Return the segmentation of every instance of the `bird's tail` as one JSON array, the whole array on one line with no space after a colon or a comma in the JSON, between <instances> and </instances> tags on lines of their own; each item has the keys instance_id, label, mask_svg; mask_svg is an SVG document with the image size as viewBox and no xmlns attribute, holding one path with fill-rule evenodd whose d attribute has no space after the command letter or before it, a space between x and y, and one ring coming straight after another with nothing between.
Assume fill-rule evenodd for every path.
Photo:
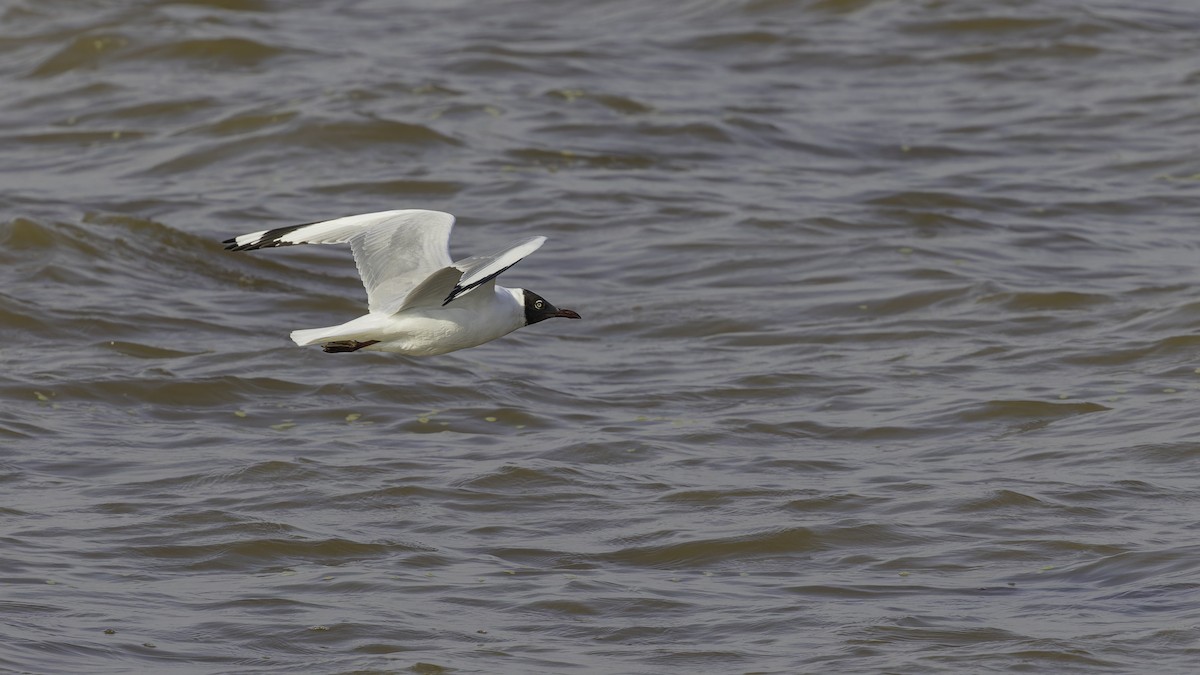
<instances>
[{"instance_id":1,"label":"bird's tail","mask_svg":"<svg viewBox=\"0 0 1200 675\"><path fill-rule=\"evenodd\" d=\"M327 341L333 337L340 337L336 328L318 328L316 329L303 329L292 331L290 335L291 339L299 346L305 346Z\"/></svg>"},{"instance_id":2,"label":"bird's tail","mask_svg":"<svg viewBox=\"0 0 1200 675\"><path fill-rule=\"evenodd\" d=\"M291 332L290 337L298 345L303 346L327 342L351 340L362 341L374 339L378 339L381 332L386 333L387 323L388 318L380 314L370 313L340 325L309 329L300 329Z\"/></svg>"}]
</instances>

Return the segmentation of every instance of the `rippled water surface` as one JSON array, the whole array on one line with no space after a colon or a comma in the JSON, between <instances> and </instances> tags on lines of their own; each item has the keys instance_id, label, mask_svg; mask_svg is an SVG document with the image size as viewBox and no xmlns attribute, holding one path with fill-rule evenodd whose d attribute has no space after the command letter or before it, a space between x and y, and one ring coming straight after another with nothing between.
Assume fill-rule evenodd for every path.
<instances>
[{"instance_id":1,"label":"rippled water surface","mask_svg":"<svg viewBox=\"0 0 1200 675\"><path fill-rule=\"evenodd\" d=\"M13 0L0 8L0 355L0 670L46 673L737 673L1192 672L1200 658L1200 297L1199 12L1191 2L787 0L292 3L281 0ZM343 322L361 312L365 298L347 251L332 246L226 253L219 240L254 230L390 208L434 208L457 214L456 258L539 233L550 242L503 278L581 312L585 320L544 322L479 348L426 359L294 347L288 331Z\"/></svg>"}]
</instances>

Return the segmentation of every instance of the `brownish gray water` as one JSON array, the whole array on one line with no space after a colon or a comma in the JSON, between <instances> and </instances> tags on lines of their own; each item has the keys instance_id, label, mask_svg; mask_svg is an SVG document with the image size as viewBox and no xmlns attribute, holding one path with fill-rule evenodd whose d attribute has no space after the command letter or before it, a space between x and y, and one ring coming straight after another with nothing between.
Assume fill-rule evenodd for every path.
<instances>
[{"instance_id":1,"label":"brownish gray water","mask_svg":"<svg viewBox=\"0 0 1200 675\"><path fill-rule=\"evenodd\" d=\"M0 313L3 329L0 424L0 670L46 673L737 673L1192 672L1200 658L1200 364L1199 11L1191 2L769 0L293 3L282 0L13 0L0 11ZM421 360L294 348L286 333L353 318L365 300L346 250L222 251L221 238L269 227L389 208L436 208L460 216L452 251L461 255L537 233L551 241L505 277L585 316L582 322L546 322L475 350Z\"/></svg>"}]
</instances>

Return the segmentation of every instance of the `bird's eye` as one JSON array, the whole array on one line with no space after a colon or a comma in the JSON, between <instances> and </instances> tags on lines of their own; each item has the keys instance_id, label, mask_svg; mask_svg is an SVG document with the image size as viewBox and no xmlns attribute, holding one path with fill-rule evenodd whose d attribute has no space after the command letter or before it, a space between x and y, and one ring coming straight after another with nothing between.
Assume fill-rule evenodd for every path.
<instances>
[{"instance_id":1,"label":"bird's eye","mask_svg":"<svg viewBox=\"0 0 1200 675\"><path fill-rule=\"evenodd\" d=\"M544 302L541 300L537 300L534 304L534 308L540 310L544 307Z\"/></svg>"}]
</instances>

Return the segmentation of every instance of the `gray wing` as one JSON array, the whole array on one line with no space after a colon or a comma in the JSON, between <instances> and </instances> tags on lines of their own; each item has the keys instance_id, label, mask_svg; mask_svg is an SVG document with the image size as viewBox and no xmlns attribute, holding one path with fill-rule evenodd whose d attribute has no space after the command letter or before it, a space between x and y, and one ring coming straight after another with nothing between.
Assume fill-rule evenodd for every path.
<instances>
[{"instance_id":1,"label":"gray wing","mask_svg":"<svg viewBox=\"0 0 1200 675\"><path fill-rule=\"evenodd\" d=\"M448 241L455 219L449 213L412 209L363 214L314 223L273 229L242 235L225 241L228 249L237 251L289 245L349 243L361 278L367 293L369 311L391 313L405 305L407 296L428 278L451 264L448 249Z\"/></svg>"},{"instance_id":2,"label":"gray wing","mask_svg":"<svg viewBox=\"0 0 1200 675\"><path fill-rule=\"evenodd\" d=\"M517 242L511 243L499 252L488 255L474 256L455 262L453 267L462 270L462 276L448 294L442 304L448 304L457 298L490 281L542 246L547 238L543 236L536 236Z\"/></svg>"},{"instance_id":3,"label":"gray wing","mask_svg":"<svg viewBox=\"0 0 1200 675\"><path fill-rule=\"evenodd\" d=\"M471 292L480 288L486 289L494 286L496 277L542 246L547 238L538 236L511 243L500 251L492 254L475 256L463 259L433 273L408 295L401 309L413 307L433 307L444 306L462 298L461 302L465 302L472 297Z\"/></svg>"}]
</instances>

